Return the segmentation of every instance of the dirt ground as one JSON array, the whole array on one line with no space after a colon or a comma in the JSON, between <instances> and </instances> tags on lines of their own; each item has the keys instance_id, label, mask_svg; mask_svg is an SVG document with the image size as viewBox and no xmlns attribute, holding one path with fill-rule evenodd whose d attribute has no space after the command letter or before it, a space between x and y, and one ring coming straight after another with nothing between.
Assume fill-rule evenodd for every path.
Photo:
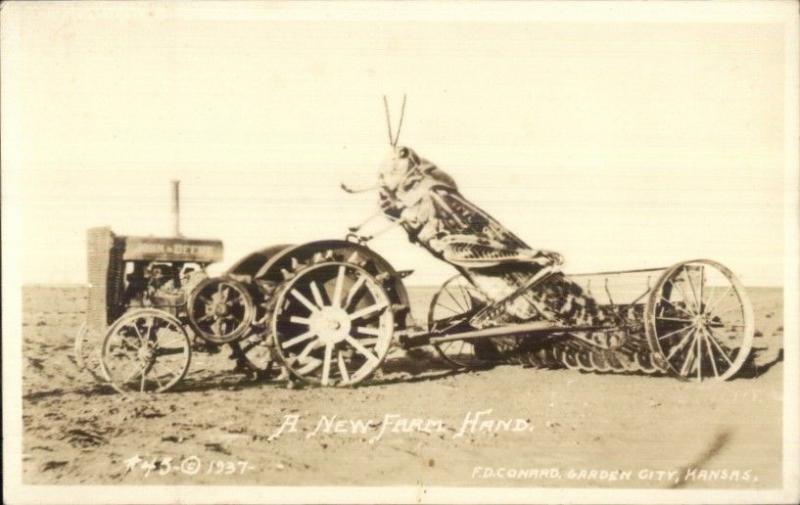
<instances>
[{"instance_id":1,"label":"dirt ground","mask_svg":"<svg viewBox=\"0 0 800 505\"><path fill-rule=\"evenodd\" d=\"M782 289L749 288L756 315L756 376L723 383L693 384L666 377L584 373L566 370L540 370L506 366L480 372L453 373L424 353L396 358L377 382L353 389L288 389L285 382L258 382L235 373L225 351L212 355L195 353L188 378L172 392L144 398L122 397L76 369L72 353L73 337L84 316L86 293L82 287L30 286L24 289L23 347L23 479L30 484L116 484L402 485L574 487L713 487L768 488L781 486L782 351L783 329ZM414 317L423 318L431 289L412 289ZM285 420L297 415L294 429L273 437ZM487 423L465 424L480 411Z\"/></svg>"}]
</instances>

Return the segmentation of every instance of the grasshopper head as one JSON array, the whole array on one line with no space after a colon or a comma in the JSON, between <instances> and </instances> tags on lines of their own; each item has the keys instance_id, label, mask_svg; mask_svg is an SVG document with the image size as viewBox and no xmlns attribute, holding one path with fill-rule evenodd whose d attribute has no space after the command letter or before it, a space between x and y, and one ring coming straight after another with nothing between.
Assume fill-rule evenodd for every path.
<instances>
[{"instance_id":1,"label":"grasshopper head","mask_svg":"<svg viewBox=\"0 0 800 505\"><path fill-rule=\"evenodd\" d=\"M397 146L392 148L381 167L379 181L382 188L388 192L393 194L398 192L403 193L411 191L421 185L442 185L449 186L455 189L456 185L452 178L440 170L432 163L421 157L411 148L404 146Z\"/></svg>"},{"instance_id":2,"label":"grasshopper head","mask_svg":"<svg viewBox=\"0 0 800 505\"><path fill-rule=\"evenodd\" d=\"M393 146L381 166L379 176L379 182L382 188L391 193L395 193L409 182L410 178L419 173L420 159L413 150L404 146Z\"/></svg>"}]
</instances>

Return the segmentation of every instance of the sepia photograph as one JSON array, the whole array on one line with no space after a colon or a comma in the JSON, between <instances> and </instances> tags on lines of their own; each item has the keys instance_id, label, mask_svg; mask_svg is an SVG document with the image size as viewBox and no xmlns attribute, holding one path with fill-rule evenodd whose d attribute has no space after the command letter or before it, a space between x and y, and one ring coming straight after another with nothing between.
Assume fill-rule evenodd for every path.
<instances>
[{"instance_id":1,"label":"sepia photograph","mask_svg":"<svg viewBox=\"0 0 800 505\"><path fill-rule=\"evenodd\" d=\"M796 503L799 498L798 352L800 173L798 166L798 2L686 2L275 2L22 1L1 5L3 486L5 503Z\"/></svg>"}]
</instances>

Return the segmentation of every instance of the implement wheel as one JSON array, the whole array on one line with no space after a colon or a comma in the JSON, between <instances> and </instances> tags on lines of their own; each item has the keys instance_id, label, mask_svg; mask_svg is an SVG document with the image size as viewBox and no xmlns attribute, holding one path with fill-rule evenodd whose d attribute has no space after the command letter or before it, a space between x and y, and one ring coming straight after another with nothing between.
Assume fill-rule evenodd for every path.
<instances>
[{"instance_id":1,"label":"implement wheel","mask_svg":"<svg viewBox=\"0 0 800 505\"><path fill-rule=\"evenodd\" d=\"M272 332L278 354L291 374L310 384L326 386L345 386L354 385L368 378L382 363L390 347L394 330L394 317L389 296L379 281L362 267L344 261L325 261L298 268L277 292L272 320Z\"/></svg>"},{"instance_id":2,"label":"implement wheel","mask_svg":"<svg viewBox=\"0 0 800 505\"><path fill-rule=\"evenodd\" d=\"M486 305L486 297L462 275L456 275L445 282L431 300L428 315L428 332L451 330L456 331L474 314ZM459 340L432 345L446 363L457 369L465 368L472 369L490 366L497 361L488 357L498 352L489 339L480 340Z\"/></svg>"},{"instance_id":3,"label":"implement wheel","mask_svg":"<svg viewBox=\"0 0 800 505\"><path fill-rule=\"evenodd\" d=\"M104 382L103 375L101 369L101 348L102 340L99 335L93 334L89 331L87 323L82 323L76 333L74 345L74 353L76 365L78 369L89 374L96 382Z\"/></svg>"},{"instance_id":4,"label":"implement wheel","mask_svg":"<svg viewBox=\"0 0 800 505\"><path fill-rule=\"evenodd\" d=\"M656 361L670 373L681 379L699 382L705 380L726 380L734 376L746 361L752 348L754 333L754 322L752 306L741 283L731 271L719 263L704 258L678 264L665 271L650 294L645 312L645 320L648 343Z\"/></svg>"},{"instance_id":5,"label":"implement wheel","mask_svg":"<svg viewBox=\"0 0 800 505\"><path fill-rule=\"evenodd\" d=\"M136 309L118 319L108 330L102 348L102 371L109 383L120 393L150 393L167 391L180 381L186 374L191 360L191 346L189 338L179 320L164 311L153 309Z\"/></svg>"}]
</instances>

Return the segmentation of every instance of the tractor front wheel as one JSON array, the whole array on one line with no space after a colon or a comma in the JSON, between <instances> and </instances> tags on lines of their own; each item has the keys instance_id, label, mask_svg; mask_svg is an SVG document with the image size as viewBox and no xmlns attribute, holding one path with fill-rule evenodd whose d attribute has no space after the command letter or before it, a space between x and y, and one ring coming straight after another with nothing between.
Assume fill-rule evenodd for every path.
<instances>
[{"instance_id":1,"label":"tractor front wheel","mask_svg":"<svg viewBox=\"0 0 800 505\"><path fill-rule=\"evenodd\" d=\"M180 321L168 313L155 309L136 309L122 316L109 328L102 346L102 371L109 383L119 392L124 394L164 392L176 385L186 374L191 360L191 345L190 340Z\"/></svg>"}]
</instances>

